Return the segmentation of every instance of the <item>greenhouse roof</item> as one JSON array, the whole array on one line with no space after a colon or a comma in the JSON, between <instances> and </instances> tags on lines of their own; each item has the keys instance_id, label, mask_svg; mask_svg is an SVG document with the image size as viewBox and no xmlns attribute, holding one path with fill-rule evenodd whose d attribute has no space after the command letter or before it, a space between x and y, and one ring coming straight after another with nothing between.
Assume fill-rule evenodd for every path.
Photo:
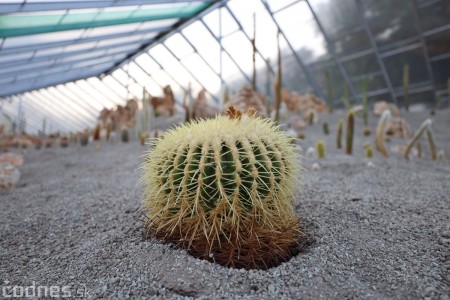
<instances>
[{"instance_id":1,"label":"greenhouse roof","mask_svg":"<svg viewBox=\"0 0 450 300\"><path fill-rule=\"evenodd\" d=\"M7 96L101 74L112 70L150 45L158 39L210 7L217 1L183 0L109 0L89 1L85 0L71 1L25 0L9 0L0 4L0 97Z\"/></svg>"}]
</instances>

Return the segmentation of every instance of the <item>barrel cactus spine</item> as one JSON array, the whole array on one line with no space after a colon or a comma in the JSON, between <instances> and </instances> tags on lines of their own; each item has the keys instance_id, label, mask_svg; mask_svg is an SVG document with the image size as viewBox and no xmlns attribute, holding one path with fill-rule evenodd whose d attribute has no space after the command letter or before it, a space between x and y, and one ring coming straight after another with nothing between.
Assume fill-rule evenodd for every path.
<instances>
[{"instance_id":1,"label":"barrel cactus spine","mask_svg":"<svg viewBox=\"0 0 450 300\"><path fill-rule=\"evenodd\" d=\"M153 140L142 167L144 172L141 182L145 187L143 208L149 218L147 226L149 234L166 241L175 241L177 245L188 249L192 255L230 267L245 268L267 268L278 264L289 259L299 242L301 231L293 207L293 202L299 168L298 156L288 134L280 131L272 121L258 118L251 113L241 113L232 107L226 116L219 116L214 119L194 121L171 130L164 135L164 139Z\"/></svg>"}]
</instances>

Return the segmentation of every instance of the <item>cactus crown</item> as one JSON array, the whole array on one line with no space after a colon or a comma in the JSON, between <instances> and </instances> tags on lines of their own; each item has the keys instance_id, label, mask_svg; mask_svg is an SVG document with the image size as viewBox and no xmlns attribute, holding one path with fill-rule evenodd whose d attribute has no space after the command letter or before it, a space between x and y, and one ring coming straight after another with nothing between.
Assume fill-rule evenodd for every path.
<instances>
[{"instance_id":1,"label":"cactus crown","mask_svg":"<svg viewBox=\"0 0 450 300\"><path fill-rule=\"evenodd\" d=\"M233 256L234 251L246 243L242 238L251 239L250 228L256 224L267 232L279 230L288 224L298 229L293 213L293 195L296 184L295 175L298 169L297 155L291 142L292 138L286 133L280 132L274 123L254 116L254 111L243 113L231 106L227 116L219 116L214 119L193 121L168 131L162 139L153 140L143 165L144 174L141 180L145 185L143 207L149 214L151 228L160 233L163 239L175 239L187 240L189 248L198 247L193 243L202 244L197 251L210 257L216 247L225 242L232 245L233 250L229 257ZM243 266L258 267L257 255L249 253L253 261L245 262ZM231 260L224 265L237 265ZM242 251L237 256L245 257ZM221 245L220 252L225 248Z\"/></svg>"}]
</instances>

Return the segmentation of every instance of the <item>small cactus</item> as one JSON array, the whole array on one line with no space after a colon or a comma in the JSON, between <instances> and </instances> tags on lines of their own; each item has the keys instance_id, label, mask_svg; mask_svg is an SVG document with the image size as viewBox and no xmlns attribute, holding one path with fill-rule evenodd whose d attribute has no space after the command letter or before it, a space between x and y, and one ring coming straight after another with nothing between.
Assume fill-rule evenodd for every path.
<instances>
[{"instance_id":1,"label":"small cactus","mask_svg":"<svg viewBox=\"0 0 450 300\"><path fill-rule=\"evenodd\" d=\"M347 117L346 139L346 153L347 155L351 155L352 154L353 144L354 124L354 113L352 110L348 112Z\"/></svg>"},{"instance_id":2,"label":"small cactus","mask_svg":"<svg viewBox=\"0 0 450 300\"><path fill-rule=\"evenodd\" d=\"M295 148L291 141L292 137L286 133L278 130L274 122L255 117L254 112L242 113L231 107L227 116L218 116L214 119L202 120L190 122L168 131L162 139L154 139L142 167L144 173L141 182L145 187L143 207L149 218L147 225L149 236L154 236L163 240L176 242L178 246L189 249L191 255L227 266L241 268L268 268L287 260L292 256L293 247L297 246L300 230L293 208L294 189L297 184L296 175L299 163Z\"/></svg>"},{"instance_id":3,"label":"small cactus","mask_svg":"<svg viewBox=\"0 0 450 300\"><path fill-rule=\"evenodd\" d=\"M425 132L426 132L428 141L429 143L432 161L437 159L437 152L433 134L431 127L432 123L431 119L427 119L427 120L423 122L419 129L416 131L414 135L408 143L405 150L404 155L405 159L409 159L409 154L411 150L415 143L417 143L419 139L423 134Z\"/></svg>"},{"instance_id":4,"label":"small cactus","mask_svg":"<svg viewBox=\"0 0 450 300\"><path fill-rule=\"evenodd\" d=\"M372 158L373 156L373 150L371 145L369 143L365 148L365 154L366 158Z\"/></svg>"},{"instance_id":5,"label":"small cactus","mask_svg":"<svg viewBox=\"0 0 450 300\"><path fill-rule=\"evenodd\" d=\"M346 110L349 111L351 108L351 106L349 98L349 90L347 82L346 84L345 82L343 94L342 101L344 105Z\"/></svg>"},{"instance_id":6,"label":"small cactus","mask_svg":"<svg viewBox=\"0 0 450 300\"><path fill-rule=\"evenodd\" d=\"M127 128L123 128L125 129L122 129L121 134L121 139L123 143L128 143L129 141L129 130Z\"/></svg>"},{"instance_id":7,"label":"small cactus","mask_svg":"<svg viewBox=\"0 0 450 300\"><path fill-rule=\"evenodd\" d=\"M367 88L367 81L365 78L362 83L362 98L363 114L363 118L364 124L367 128L368 124L368 107Z\"/></svg>"},{"instance_id":8,"label":"small cactus","mask_svg":"<svg viewBox=\"0 0 450 300\"><path fill-rule=\"evenodd\" d=\"M278 53L278 57L277 61L278 65L278 69L276 75L274 86L275 92L275 113L274 120L277 125L279 122L280 114L280 110L282 99L282 58L280 44L280 33L279 31L277 37Z\"/></svg>"},{"instance_id":9,"label":"small cactus","mask_svg":"<svg viewBox=\"0 0 450 300\"><path fill-rule=\"evenodd\" d=\"M329 135L329 127L327 122L324 122L322 125L323 132L325 135Z\"/></svg>"},{"instance_id":10,"label":"small cactus","mask_svg":"<svg viewBox=\"0 0 450 300\"><path fill-rule=\"evenodd\" d=\"M110 142L109 141L110 139L113 126L114 125L110 122L108 122L106 126L106 141Z\"/></svg>"},{"instance_id":11,"label":"small cactus","mask_svg":"<svg viewBox=\"0 0 450 300\"><path fill-rule=\"evenodd\" d=\"M325 157L326 152L325 147L325 142L322 140L320 140L316 142L316 149L317 157L320 159L326 158Z\"/></svg>"},{"instance_id":12,"label":"small cactus","mask_svg":"<svg viewBox=\"0 0 450 300\"><path fill-rule=\"evenodd\" d=\"M332 83L332 76L330 72L328 70L324 72L324 73L326 84L327 96L327 100L330 111L331 114L334 110L333 90Z\"/></svg>"},{"instance_id":13,"label":"small cactus","mask_svg":"<svg viewBox=\"0 0 450 300\"><path fill-rule=\"evenodd\" d=\"M386 157L388 156L388 152L385 146L385 133L388 121L389 121L391 117L391 113L390 110L385 110L382 115L380 119L376 130L375 137L375 141L376 149Z\"/></svg>"},{"instance_id":14,"label":"small cactus","mask_svg":"<svg viewBox=\"0 0 450 300\"><path fill-rule=\"evenodd\" d=\"M89 137L88 133L85 132L81 134L80 138L80 142L81 146L85 146L87 145L89 141Z\"/></svg>"},{"instance_id":15,"label":"small cactus","mask_svg":"<svg viewBox=\"0 0 450 300\"><path fill-rule=\"evenodd\" d=\"M422 156L422 150L421 143L419 142L417 142L416 146L417 150L417 154L418 158L421 158Z\"/></svg>"},{"instance_id":16,"label":"small cactus","mask_svg":"<svg viewBox=\"0 0 450 300\"><path fill-rule=\"evenodd\" d=\"M371 133L371 129L369 127L365 127L363 130L363 135L365 136L369 136Z\"/></svg>"},{"instance_id":17,"label":"small cactus","mask_svg":"<svg viewBox=\"0 0 450 300\"><path fill-rule=\"evenodd\" d=\"M337 136L336 141L338 150L342 148L342 144L343 126L343 119L339 119L338 123Z\"/></svg>"},{"instance_id":18,"label":"small cactus","mask_svg":"<svg viewBox=\"0 0 450 300\"><path fill-rule=\"evenodd\" d=\"M99 141L100 139L101 133L101 129L100 124L97 124L93 131L93 140L95 141Z\"/></svg>"},{"instance_id":19,"label":"small cactus","mask_svg":"<svg viewBox=\"0 0 450 300\"><path fill-rule=\"evenodd\" d=\"M409 111L409 65L407 64L406 63L403 67L403 96L404 106L406 111Z\"/></svg>"},{"instance_id":20,"label":"small cactus","mask_svg":"<svg viewBox=\"0 0 450 300\"><path fill-rule=\"evenodd\" d=\"M69 143L69 140L67 136L64 136L60 137L60 146L63 148L68 147Z\"/></svg>"}]
</instances>

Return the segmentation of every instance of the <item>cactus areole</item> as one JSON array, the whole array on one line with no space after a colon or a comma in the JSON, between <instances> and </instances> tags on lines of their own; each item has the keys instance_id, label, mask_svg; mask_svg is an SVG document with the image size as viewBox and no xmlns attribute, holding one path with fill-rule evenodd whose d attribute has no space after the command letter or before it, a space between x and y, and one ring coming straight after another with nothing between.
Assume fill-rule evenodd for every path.
<instances>
[{"instance_id":1,"label":"cactus areole","mask_svg":"<svg viewBox=\"0 0 450 300\"><path fill-rule=\"evenodd\" d=\"M253 112L242 113L231 106L227 116L219 116L214 119L196 121L182 125L166 133L163 138L153 141L142 166L144 173L141 181L145 188L143 207L149 219L147 225L149 236L172 242L188 250L193 256L215 262L225 266L249 269L253 268L266 269L288 260L298 249L301 232L293 207L294 193L298 182L299 158L288 134L278 130L277 126L271 121L256 117Z\"/></svg>"}]
</instances>

